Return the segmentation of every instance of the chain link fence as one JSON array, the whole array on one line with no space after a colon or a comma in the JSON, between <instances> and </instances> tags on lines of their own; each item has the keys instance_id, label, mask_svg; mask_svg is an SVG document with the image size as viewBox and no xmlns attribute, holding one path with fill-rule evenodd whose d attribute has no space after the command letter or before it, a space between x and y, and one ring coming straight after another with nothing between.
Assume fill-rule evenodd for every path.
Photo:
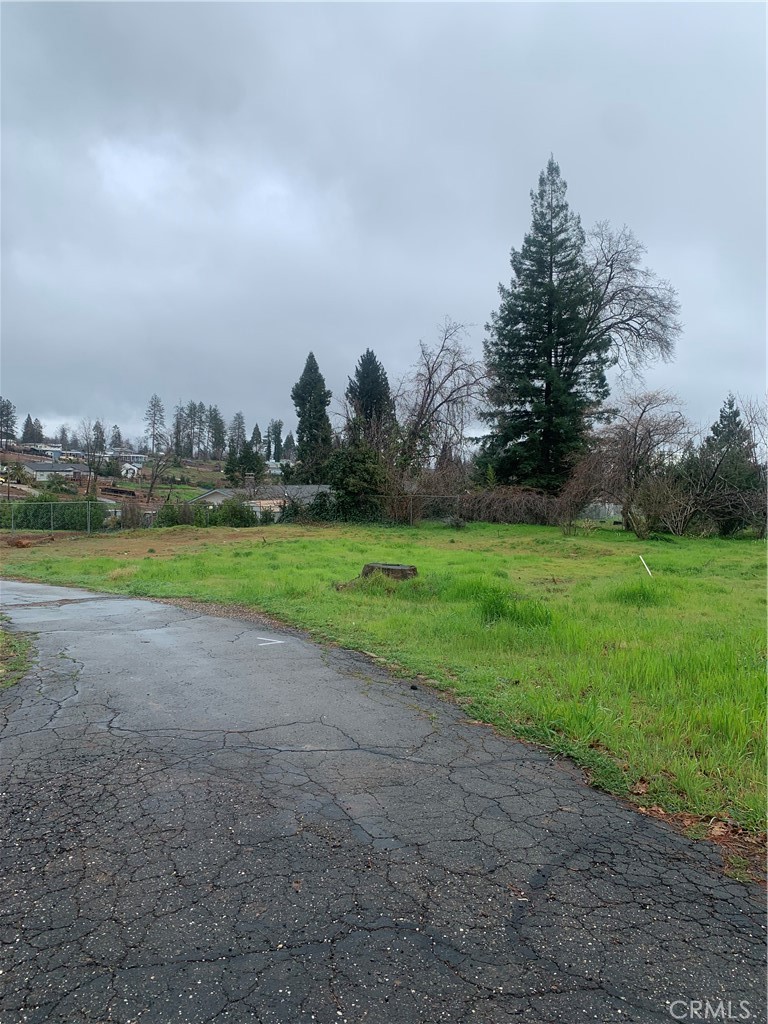
<instances>
[{"instance_id":1,"label":"chain link fence","mask_svg":"<svg viewBox=\"0 0 768 1024\"><path fill-rule=\"evenodd\" d=\"M96 501L66 502L29 499L30 500L3 502L0 506L0 528L8 529L13 533L20 530L53 531L81 531L89 533L102 530L109 523L111 510L102 503Z\"/></svg>"},{"instance_id":2,"label":"chain link fence","mask_svg":"<svg viewBox=\"0 0 768 1024\"><path fill-rule=\"evenodd\" d=\"M534 490L501 487L496 489L455 494L403 493L361 495L353 499L346 495L320 492L311 503L287 500L281 503L249 501L246 496L231 498L218 505L169 501L151 510L134 501L127 501L113 508L99 501L50 501L40 497L0 503L0 527L16 532L20 530L97 532L107 529L129 529L183 525L244 527L267 526L273 523L364 523L413 526L423 521L440 520L459 526L472 521L514 524L555 525L561 522L562 511L556 498Z\"/></svg>"}]
</instances>

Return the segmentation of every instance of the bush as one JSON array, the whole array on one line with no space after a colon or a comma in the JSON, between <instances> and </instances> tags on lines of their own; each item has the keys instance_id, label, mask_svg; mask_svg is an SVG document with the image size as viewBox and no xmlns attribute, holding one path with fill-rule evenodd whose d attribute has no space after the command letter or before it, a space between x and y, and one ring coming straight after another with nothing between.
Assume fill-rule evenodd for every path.
<instances>
[{"instance_id":1,"label":"bush","mask_svg":"<svg viewBox=\"0 0 768 1024\"><path fill-rule=\"evenodd\" d=\"M234 497L224 501L218 509L217 519L218 525L234 527L252 527L258 525L259 520L256 512L252 509L241 499Z\"/></svg>"},{"instance_id":2,"label":"bush","mask_svg":"<svg viewBox=\"0 0 768 1024\"><path fill-rule=\"evenodd\" d=\"M179 525L192 525L195 521L195 511L191 506L184 502L173 502L167 501L158 511L156 519L156 526L167 527Z\"/></svg>"},{"instance_id":3,"label":"bush","mask_svg":"<svg viewBox=\"0 0 768 1024\"><path fill-rule=\"evenodd\" d=\"M158 509L155 519L155 525L159 527L167 527L179 525L178 514L178 503L167 502Z\"/></svg>"}]
</instances>

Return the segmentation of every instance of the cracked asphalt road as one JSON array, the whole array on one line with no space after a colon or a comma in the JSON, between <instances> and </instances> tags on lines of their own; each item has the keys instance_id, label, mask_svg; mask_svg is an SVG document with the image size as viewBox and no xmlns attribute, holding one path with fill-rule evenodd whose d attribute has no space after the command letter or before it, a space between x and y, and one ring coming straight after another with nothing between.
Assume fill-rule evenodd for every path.
<instances>
[{"instance_id":1,"label":"cracked asphalt road","mask_svg":"<svg viewBox=\"0 0 768 1024\"><path fill-rule=\"evenodd\" d=\"M3 840L0 861L3 1024L107 1024L363 1022L370 1024L669 1021L691 1000L730 1001L734 1020L745 1000L753 1021L765 1021L763 913L760 892L723 877L715 847L690 841L585 786L578 772L534 747L496 736L491 729L468 723L455 706L373 668L364 657L320 648L294 635L242 620L213 617L158 603L4 580L3 601L13 629L36 632L39 657L28 678L0 695Z\"/></svg>"}]
</instances>

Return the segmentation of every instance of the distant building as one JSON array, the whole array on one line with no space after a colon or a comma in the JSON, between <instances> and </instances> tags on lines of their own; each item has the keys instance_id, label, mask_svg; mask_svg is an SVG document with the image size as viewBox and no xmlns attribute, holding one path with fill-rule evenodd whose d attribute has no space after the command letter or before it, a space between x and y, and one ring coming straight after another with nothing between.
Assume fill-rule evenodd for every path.
<instances>
[{"instance_id":1,"label":"distant building","mask_svg":"<svg viewBox=\"0 0 768 1024\"><path fill-rule=\"evenodd\" d=\"M53 480L73 479L78 482L83 476L87 476L89 472L88 465L76 463L64 463L55 461L50 463L41 462L24 464L25 471L37 482L45 482Z\"/></svg>"},{"instance_id":2,"label":"distant building","mask_svg":"<svg viewBox=\"0 0 768 1024\"><path fill-rule=\"evenodd\" d=\"M330 485L279 485L267 484L258 486L246 496L245 492L227 488L215 488L193 498L187 503L211 507L219 507L224 501L237 497L242 498L247 506L252 508L259 516L264 509L270 509L277 520L285 507L290 504L308 505L321 493L331 494Z\"/></svg>"}]
</instances>

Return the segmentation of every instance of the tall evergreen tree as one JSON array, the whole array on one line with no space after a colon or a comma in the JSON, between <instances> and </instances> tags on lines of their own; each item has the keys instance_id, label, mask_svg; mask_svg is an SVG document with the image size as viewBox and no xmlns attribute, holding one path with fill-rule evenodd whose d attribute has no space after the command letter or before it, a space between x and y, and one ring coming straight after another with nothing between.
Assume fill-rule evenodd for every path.
<instances>
[{"instance_id":1,"label":"tall evergreen tree","mask_svg":"<svg viewBox=\"0 0 768 1024\"><path fill-rule=\"evenodd\" d=\"M182 457L189 459L194 458L196 450L196 442L199 434L198 425L199 410L197 401L190 400L185 407L184 412L184 424L182 448Z\"/></svg>"},{"instance_id":2,"label":"tall evergreen tree","mask_svg":"<svg viewBox=\"0 0 768 1024\"><path fill-rule=\"evenodd\" d=\"M68 427L63 423L58 432L58 442L63 451L69 450L71 443Z\"/></svg>"},{"instance_id":3,"label":"tall evergreen tree","mask_svg":"<svg viewBox=\"0 0 768 1024\"><path fill-rule=\"evenodd\" d=\"M207 413L208 421L208 432L207 447L209 452L214 459L222 459L226 445L226 427L222 416L217 406L209 406Z\"/></svg>"},{"instance_id":4,"label":"tall evergreen tree","mask_svg":"<svg viewBox=\"0 0 768 1024\"><path fill-rule=\"evenodd\" d=\"M101 421L97 419L93 425L93 444L95 452L104 453L107 447L104 427Z\"/></svg>"},{"instance_id":5,"label":"tall evergreen tree","mask_svg":"<svg viewBox=\"0 0 768 1024\"><path fill-rule=\"evenodd\" d=\"M22 429L21 442L24 444L30 443L30 444L35 442L35 430L33 421L30 414L28 413L24 421Z\"/></svg>"},{"instance_id":6,"label":"tall evergreen tree","mask_svg":"<svg viewBox=\"0 0 768 1024\"><path fill-rule=\"evenodd\" d=\"M367 423L383 422L392 417L392 400L388 378L384 368L371 349L367 349L359 359L352 377L348 379L348 384L345 394L353 414Z\"/></svg>"},{"instance_id":7,"label":"tall evergreen tree","mask_svg":"<svg viewBox=\"0 0 768 1024\"><path fill-rule=\"evenodd\" d=\"M146 427L146 433L147 441L151 452L153 455L159 445L160 438L164 436L165 430L165 414L163 404L161 400L157 394L153 394L150 399L145 413L144 420Z\"/></svg>"},{"instance_id":8,"label":"tall evergreen tree","mask_svg":"<svg viewBox=\"0 0 768 1024\"><path fill-rule=\"evenodd\" d=\"M227 480L235 486L244 486L249 476L253 478L254 483L258 483L263 476L265 469L265 461L263 455L255 449L250 441L245 440L238 454L232 440L229 445L224 470L224 474Z\"/></svg>"},{"instance_id":9,"label":"tall evergreen tree","mask_svg":"<svg viewBox=\"0 0 768 1024\"><path fill-rule=\"evenodd\" d=\"M233 449L238 457L246 440L246 430L244 417L242 412L239 411L235 413L229 428L229 444Z\"/></svg>"},{"instance_id":10,"label":"tall evergreen tree","mask_svg":"<svg viewBox=\"0 0 768 1024\"><path fill-rule=\"evenodd\" d=\"M362 437L368 446L379 452L384 450L392 435L392 429L395 423L394 405L386 372L372 350L367 349L358 361L353 377L349 378L345 395L348 405L347 437Z\"/></svg>"},{"instance_id":11,"label":"tall evergreen tree","mask_svg":"<svg viewBox=\"0 0 768 1024\"><path fill-rule=\"evenodd\" d=\"M195 448L196 457L207 456L208 416L208 411L204 402L197 402L196 417Z\"/></svg>"},{"instance_id":12,"label":"tall evergreen tree","mask_svg":"<svg viewBox=\"0 0 768 1024\"><path fill-rule=\"evenodd\" d=\"M253 429L250 440L255 452L256 451L262 452L263 438L258 423L255 423Z\"/></svg>"},{"instance_id":13,"label":"tall evergreen tree","mask_svg":"<svg viewBox=\"0 0 768 1024\"><path fill-rule=\"evenodd\" d=\"M307 358L303 372L290 393L298 416L297 437L298 482L313 483L322 483L326 465L332 450L332 431L327 409L332 395L326 386L314 355L311 351Z\"/></svg>"},{"instance_id":14,"label":"tall evergreen tree","mask_svg":"<svg viewBox=\"0 0 768 1024\"><path fill-rule=\"evenodd\" d=\"M729 394L719 413L718 419L712 426L696 455L699 462L699 479L707 482L707 512L722 536L729 536L748 524L747 503L738 496L765 489L765 468L761 466L754 448L751 432L744 422L734 396Z\"/></svg>"},{"instance_id":15,"label":"tall evergreen tree","mask_svg":"<svg viewBox=\"0 0 768 1024\"><path fill-rule=\"evenodd\" d=\"M489 380L489 407L482 416L492 427L479 462L484 472L491 468L498 481L522 484L555 491L566 481L572 460L583 446L590 417L608 393L605 370L609 358L610 338L590 328L590 310L593 305L593 278L584 260L584 236L578 216L571 212L566 201L566 183L552 157L541 174L537 191L532 192L532 224L519 251L513 249L510 260L514 276L509 288L500 284L501 305L486 328L485 356Z\"/></svg>"},{"instance_id":16,"label":"tall evergreen tree","mask_svg":"<svg viewBox=\"0 0 768 1024\"><path fill-rule=\"evenodd\" d=\"M283 456L283 441L282 436L283 420L273 420L268 424L267 433L268 443L271 448L271 459L276 462L280 462Z\"/></svg>"},{"instance_id":17,"label":"tall evergreen tree","mask_svg":"<svg viewBox=\"0 0 768 1024\"><path fill-rule=\"evenodd\" d=\"M282 456L283 460L291 462L295 459L296 453L296 443L292 432L289 432L286 437L283 443L283 447Z\"/></svg>"},{"instance_id":18,"label":"tall evergreen tree","mask_svg":"<svg viewBox=\"0 0 768 1024\"><path fill-rule=\"evenodd\" d=\"M227 450L227 454L223 470L225 478L234 486L238 486L241 482L238 459L238 452L230 439Z\"/></svg>"},{"instance_id":19,"label":"tall evergreen tree","mask_svg":"<svg viewBox=\"0 0 768 1024\"><path fill-rule=\"evenodd\" d=\"M110 447L113 449L122 448L124 443L120 429L118 425L114 424L112 427L110 437Z\"/></svg>"},{"instance_id":20,"label":"tall evergreen tree","mask_svg":"<svg viewBox=\"0 0 768 1024\"><path fill-rule=\"evenodd\" d=\"M171 444L175 457L179 458L183 457L184 447L185 443L186 417L185 408L180 403L174 408L174 413L171 431Z\"/></svg>"},{"instance_id":21,"label":"tall evergreen tree","mask_svg":"<svg viewBox=\"0 0 768 1024\"><path fill-rule=\"evenodd\" d=\"M243 445L239 459L239 466L242 477L244 483L247 482L247 477L252 476L255 484L260 481L264 473L266 466L264 458L259 450L255 449L250 441L246 440Z\"/></svg>"},{"instance_id":22,"label":"tall evergreen tree","mask_svg":"<svg viewBox=\"0 0 768 1024\"><path fill-rule=\"evenodd\" d=\"M721 468L726 472L730 465L741 466L754 463L753 446L751 433L742 419L741 412L733 394L729 394L719 413L718 419L711 427L710 432L703 442L703 449L714 457L722 457L725 464Z\"/></svg>"},{"instance_id":23,"label":"tall evergreen tree","mask_svg":"<svg viewBox=\"0 0 768 1024\"><path fill-rule=\"evenodd\" d=\"M17 431L17 421L16 408L10 400L0 397L0 442L7 448L9 441L16 441Z\"/></svg>"}]
</instances>

